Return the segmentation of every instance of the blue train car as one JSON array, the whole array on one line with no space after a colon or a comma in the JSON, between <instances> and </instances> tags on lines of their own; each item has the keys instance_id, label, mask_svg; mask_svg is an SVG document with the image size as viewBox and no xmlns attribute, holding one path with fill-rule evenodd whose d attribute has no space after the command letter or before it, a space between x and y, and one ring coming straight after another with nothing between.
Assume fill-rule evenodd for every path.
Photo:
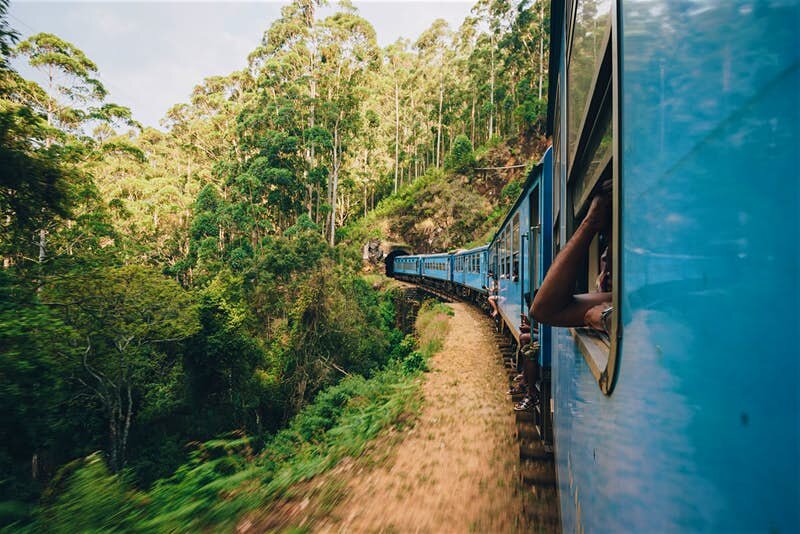
<instances>
[{"instance_id":1,"label":"blue train car","mask_svg":"<svg viewBox=\"0 0 800 534\"><path fill-rule=\"evenodd\" d=\"M607 240L612 264L613 313L608 338L582 329L553 328L552 360L556 462L564 532L751 531L795 532L800 531L798 373L798 261L800 257L798 173L800 166L800 9L796 0L701 2L665 0L569 0L552 2L548 124L553 140L552 240L557 253L580 223L600 182L613 181L613 223ZM597 238L592 244L575 291L592 291L603 246Z\"/></svg>"},{"instance_id":2,"label":"blue train car","mask_svg":"<svg viewBox=\"0 0 800 534\"><path fill-rule=\"evenodd\" d=\"M542 219L545 215L542 209L545 197L544 187L545 165L541 162L529 173L520 195L502 223L488 247L490 268L494 274L498 284L498 307L504 323L509 329L515 339L519 339L519 328L522 315L527 315L533 293L539 286L549 262L549 252L547 258L543 253ZM545 159L549 162L549 154Z\"/></svg>"},{"instance_id":3,"label":"blue train car","mask_svg":"<svg viewBox=\"0 0 800 534\"><path fill-rule=\"evenodd\" d=\"M473 291L485 293L485 288L487 284L487 268L488 254L487 256L488 245L467 250L458 251L453 256L453 282Z\"/></svg>"},{"instance_id":4,"label":"blue train car","mask_svg":"<svg viewBox=\"0 0 800 534\"><path fill-rule=\"evenodd\" d=\"M448 253L441 253L437 254L420 255L421 267L421 277L441 282L448 283L452 282L452 255Z\"/></svg>"},{"instance_id":5,"label":"blue train car","mask_svg":"<svg viewBox=\"0 0 800 534\"><path fill-rule=\"evenodd\" d=\"M394 258L394 265L393 267L394 273L403 276L420 276L420 261L418 256L405 255L407 256L398 256Z\"/></svg>"}]
</instances>

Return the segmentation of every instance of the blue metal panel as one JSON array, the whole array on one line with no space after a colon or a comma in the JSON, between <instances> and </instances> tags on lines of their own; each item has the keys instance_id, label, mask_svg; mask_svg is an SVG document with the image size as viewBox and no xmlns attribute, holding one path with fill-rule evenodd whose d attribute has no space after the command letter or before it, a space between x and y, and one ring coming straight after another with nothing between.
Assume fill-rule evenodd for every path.
<instances>
[{"instance_id":1,"label":"blue metal panel","mask_svg":"<svg viewBox=\"0 0 800 534\"><path fill-rule=\"evenodd\" d=\"M552 146L544 154L540 191L540 222L541 227L539 283L541 283L552 261L553 244L552 195L553 165ZM540 344L539 362L541 366L547 367L551 366L552 340L552 331L550 327L539 324Z\"/></svg>"},{"instance_id":2,"label":"blue metal panel","mask_svg":"<svg viewBox=\"0 0 800 534\"><path fill-rule=\"evenodd\" d=\"M522 301L522 281L518 273L515 278L511 272L506 275L498 275L499 290L498 295L498 307L514 337L519 337L520 314L528 312L524 308ZM498 232L498 236L505 230L509 230L509 244L512 238L511 227L515 216L519 214L519 224L521 229L529 227L528 212L528 206L526 202L518 202L514 210L512 210ZM512 246L520 253L520 270L524 268L524 258L521 252L522 240L520 236ZM520 198L525 198L523 193Z\"/></svg>"},{"instance_id":3,"label":"blue metal panel","mask_svg":"<svg viewBox=\"0 0 800 534\"><path fill-rule=\"evenodd\" d=\"M486 291L482 288L485 284L485 273L477 272L471 272L468 267L473 258L477 258L479 263L484 252L488 248L485 246L481 246L454 254L454 264L459 258L463 258L464 264L463 271L459 272L454 270L454 281L465 286L478 291Z\"/></svg>"},{"instance_id":4,"label":"blue metal panel","mask_svg":"<svg viewBox=\"0 0 800 534\"><path fill-rule=\"evenodd\" d=\"M450 281L451 267L451 263L450 254L444 253L440 254L420 255L422 265L422 275L429 278L446 281ZM444 270L430 268L425 266L426 261L435 261L439 263L444 263L446 267Z\"/></svg>"},{"instance_id":5,"label":"blue metal panel","mask_svg":"<svg viewBox=\"0 0 800 534\"><path fill-rule=\"evenodd\" d=\"M564 531L766 531L795 532L799 530L798 325L800 236L798 183L800 126L800 8L796 0L751 2L736 1L700 3L669 0L625 1L621 9L622 225L621 305L623 334L619 378L613 395L604 397L567 329L554 329L553 363L557 462Z\"/></svg>"}]
</instances>

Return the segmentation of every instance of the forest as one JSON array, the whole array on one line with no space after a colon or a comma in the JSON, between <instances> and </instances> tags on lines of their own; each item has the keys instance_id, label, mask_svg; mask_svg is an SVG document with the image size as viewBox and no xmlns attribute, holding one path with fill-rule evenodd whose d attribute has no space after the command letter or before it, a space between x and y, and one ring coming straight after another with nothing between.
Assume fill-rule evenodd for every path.
<instances>
[{"instance_id":1,"label":"forest","mask_svg":"<svg viewBox=\"0 0 800 534\"><path fill-rule=\"evenodd\" d=\"M520 173L491 180L480 166L526 162L542 139L546 108L548 8L544 1L479 0L459 29L437 20L417 38L380 47L373 26L346 0L322 17L319 0L293 0L266 29L244 70L199 80L188 102L174 104L162 120L162 130L142 127L128 108L115 104L99 79L98 67L77 45L45 32L23 38L8 19L8 0L0 0L0 489L0 528L42 530L173 530L178 525L220 525L289 484L329 467L397 419L410 397L406 379L424 368L423 356L431 351L397 327L394 295L376 275L362 273L361 248L369 237L397 237L424 251L482 238L517 190ZM13 57L41 73L44 84L26 79L10 65ZM368 398L373 403L354 417L353 397ZM325 441L336 427L347 445ZM204 504L202 514L187 503L195 498ZM436 221L432 230L416 224L426 218Z\"/></svg>"}]
</instances>

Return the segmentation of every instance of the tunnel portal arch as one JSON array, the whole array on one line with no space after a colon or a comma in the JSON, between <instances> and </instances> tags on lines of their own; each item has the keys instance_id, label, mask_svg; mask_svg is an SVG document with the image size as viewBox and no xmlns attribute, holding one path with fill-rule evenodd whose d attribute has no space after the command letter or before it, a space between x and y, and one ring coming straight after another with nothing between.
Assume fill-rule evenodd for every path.
<instances>
[{"instance_id":1,"label":"tunnel portal arch","mask_svg":"<svg viewBox=\"0 0 800 534\"><path fill-rule=\"evenodd\" d=\"M385 267L385 275L391 277L394 273L394 259L399 256L410 255L412 251L409 247L403 246L394 247L389 253L385 255L384 259Z\"/></svg>"}]
</instances>

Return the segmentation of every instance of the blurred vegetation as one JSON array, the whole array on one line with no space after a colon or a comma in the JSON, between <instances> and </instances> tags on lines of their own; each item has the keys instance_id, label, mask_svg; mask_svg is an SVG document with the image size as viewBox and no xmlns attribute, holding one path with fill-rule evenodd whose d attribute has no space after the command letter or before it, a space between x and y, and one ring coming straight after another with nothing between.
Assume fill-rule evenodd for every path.
<instances>
[{"instance_id":1,"label":"blurred vegetation","mask_svg":"<svg viewBox=\"0 0 800 534\"><path fill-rule=\"evenodd\" d=\"M268 505L285 494L294 485L328 470L346 456L357 457L363 453L368 442L388 427L406 425L420 403L418 375L427 368L427 360L441 348L449 327L450 307L428 300L420 309L416 324L418 343L410 335L399 343L384 367L369 377L351 375L320 392L315 399L294 417L286 428L273 435L255 438L239 433L195 445L189 460L168 477L158 481L146 492L136 489L126 473L112 474L99 454L94 454L65 466L53 480L34 522L29 528L33 531L44 529L55 532L94 531L165 532L208 529L233 528L244 512Z\"/></svg>"}]
</instances>

